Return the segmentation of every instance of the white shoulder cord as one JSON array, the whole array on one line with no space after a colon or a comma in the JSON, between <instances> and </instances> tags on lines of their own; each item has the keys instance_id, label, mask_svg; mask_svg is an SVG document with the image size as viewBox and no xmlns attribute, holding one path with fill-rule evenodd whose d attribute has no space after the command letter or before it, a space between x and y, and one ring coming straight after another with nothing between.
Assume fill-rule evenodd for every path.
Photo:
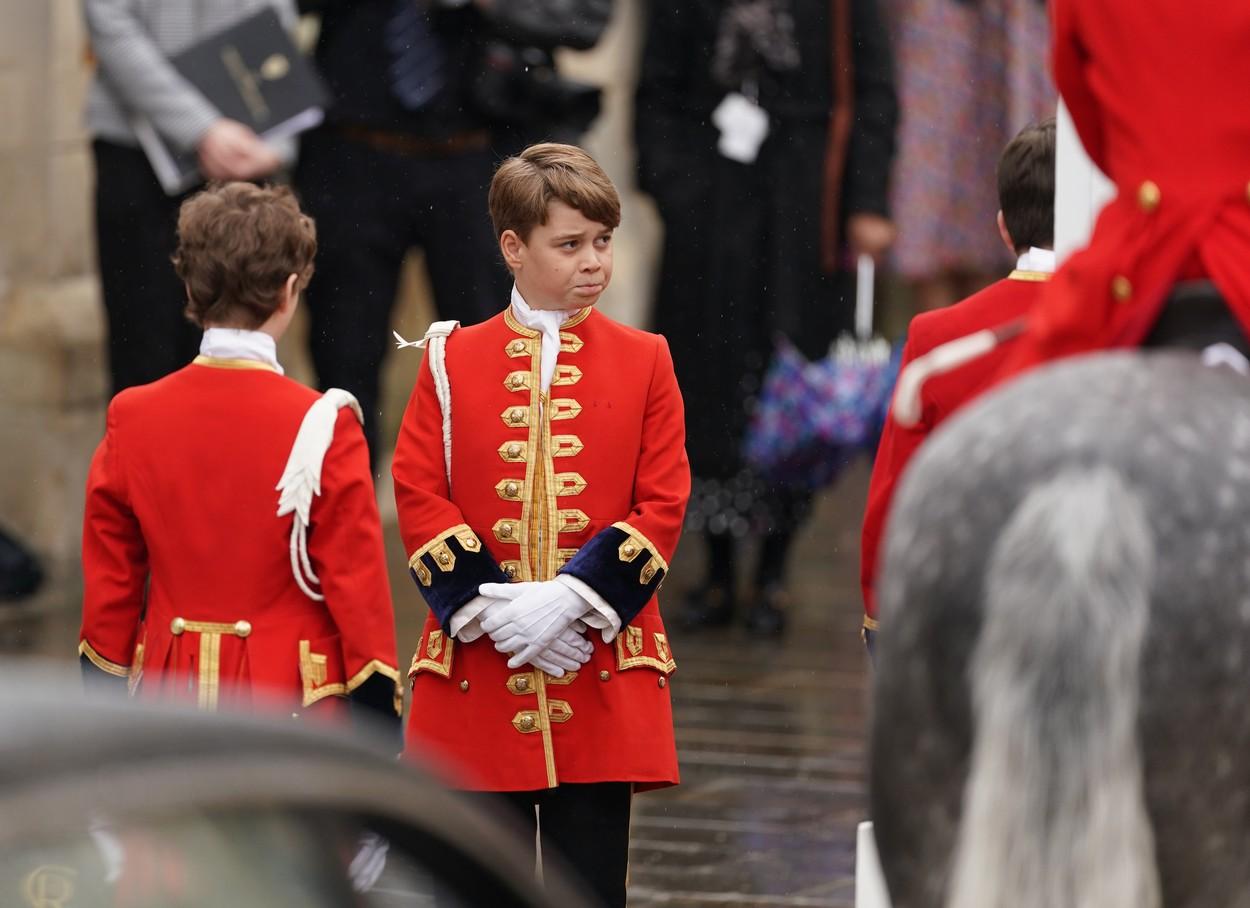
<instances>
[{"instance_id":1,"label":"white shoulder cord","mask_svg":"<svg viewBox=\"0 0 1250 908\"><path fill-rule=\"evenodd\" d=\"M275 488L279 493L278 518L294 513L290 541L290 558L293 575L301 590L312 600L323 601L325 597L311 588L310 584L321 584L312 568L307 549L307 534L313 497L321 493L321 475L324 458L332 442L339 409L350 406L358 420L363 425L363 414L355 397L342 389L330 388L309 407L300 426L283 473Z\"/></svg>"},{"instance_id":2,"label":"white shoulder cord","mask_svg":"<svg viewBox=\"0 0 1250 908\"><path fill-rule=\"evenodd\" d=\"M397 332L392 332L400 349L406 347L427 348L429 367L434 380L436 393L442 416L442 430L446 473L449 490L451 486L451 396L449 379L447 374L445 347L447 338L459 325L459 321L439 321L431 324L422 340L414 342L405 341Z\"/></svg>"}]
</instances>

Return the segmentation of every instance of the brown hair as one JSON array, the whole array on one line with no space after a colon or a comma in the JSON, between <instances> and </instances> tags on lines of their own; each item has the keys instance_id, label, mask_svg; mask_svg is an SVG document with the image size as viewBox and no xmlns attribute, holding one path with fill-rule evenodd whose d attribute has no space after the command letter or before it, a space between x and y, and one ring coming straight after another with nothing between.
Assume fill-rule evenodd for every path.
<instances>
[{"instance_id":1,"label":"brown hair","mask_svg":"<svg viewBox=\"0 0 1250 908\"><path fill-rule=\"evenodd\" d=\"M1054 208L1056 173L1056 121L1051 117L1027 126L1011 140L1000 157L997 176L999 201L1005 224L1017 252L1021 253L1031 246L1051 248L1054 242Z\"/></svg>"},{"instance_id":2,"label":"brown hair","mask_svg":"<svg viewBox=\"0 0 1250 908\"><path fill-rule=\"evenodd\" d=\"M297 292L302 292L312 277L317 246L314 221L302 213L292 191L286 186L262 187L240 181L211 186L182 203L177 224L178 245L172 259L176 271L187 287L188 299L185 314L198 326L232 324L254 329L263 324L278 307L280 292L289 275L298 274Z\"/></svg>"},{"instance_id":3,"label":"brown hair","mask_svg":"<svg viewBox=\"0 0 1250 908\"><path fill-rule=\"evenodd\" d=\"M544 143L529 146L517 156L506 159L493 176L489 192L489 209L497 238L510 228L525 242L534 227L546 223L549 204L553 201L560 201L581 212L586 218L611 228L618 227L620 220L620 199L610 179L593 158L581 148L565 144Z\"/></svg>"}]
</instances>

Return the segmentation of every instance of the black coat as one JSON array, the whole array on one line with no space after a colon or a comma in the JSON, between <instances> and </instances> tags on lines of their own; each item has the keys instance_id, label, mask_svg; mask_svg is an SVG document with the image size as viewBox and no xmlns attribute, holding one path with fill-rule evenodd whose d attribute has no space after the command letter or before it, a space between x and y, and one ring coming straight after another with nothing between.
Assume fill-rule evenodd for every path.
<instances>
[{"instance_id":1,"label":"black coat","mask_svg":"<svg viewBox=\"0 0 1250 908\"><path fill-rule=\"evenodd\" d=\"M688 446L695 478L728 479L741 471L737 454L751 404L770 354L775 332L786 333L811 357L823 355L837 330L849 326L853 288L845 276L822 272L820 249L824 166L833 100L831 0L792 0L801 63L794 71L764 74L758 83L759 103L769 113L771 129L756 162L747 166L722 157L717 150L718 132L710 117L728 90L711 76L712 56L723 0L651 0L635 113L639 186L654 197L665 225L663 262L656 300L655 325L669 340L687 406ZM850 0L854 111L841 188L842 214L868 212L886 215L897 112L888 37L875 0Z\"/></svg>"}]
</instances>

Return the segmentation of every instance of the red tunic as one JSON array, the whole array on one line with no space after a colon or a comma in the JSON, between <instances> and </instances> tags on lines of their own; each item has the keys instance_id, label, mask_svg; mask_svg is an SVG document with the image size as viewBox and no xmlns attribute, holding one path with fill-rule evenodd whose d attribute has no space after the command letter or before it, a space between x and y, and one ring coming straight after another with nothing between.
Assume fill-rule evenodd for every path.
<instances>
[{"instance_id":1,"label":"red tunic","mask_svg":"<svg viewBox=\"0 0 1250 908\"><path fill-rule=\"evenodd\" d=\"M83 540L84 600L80 652L107 673L130 676L136 694L191 697L203 708L270 698L303 707L349 692L377 672L398 681L393 615L380 527L363 433L350 409L341 410L322 471L321 494L313 499L307 549L325 602L306 597L293 578L290 551L292 516L276 517L278 494L275 490L304 415L319 394L255 361L198 358L195 363L154 383L120 392L108 407L106 434L93 458L87 482Z\"/></svg>"},{"instance_id":2,"label":"red tunic","mask_svg":"<svg viewBox=\"0 0 1250 908\"><path fill-rule=\"evenodd\" d=\"M861 535L861 582L865 610L864 627L877 630L876 576L880 546L895 489L913 455L933 430L961 406L985 390L1009 350L1004 346L953 371L932 377L921 388L921 419L912 427L901 427L891 413L887 418L873 467ZM911 321L902 357L901 368L939 345L1025 315L1035 306L1047 284L1048 274L1018 271L951 307L921 314Z\"/></svg>"},{"instance_id":3,"label":"red tunic","mask_svg":"<svg viewBox=\"0 0 1250 908\"><path fill-rule=\"evenodd\" d=\"M1245 106L1245 87L1250 81L1250 4L1215 0L1146 4L1135 0L1053 0L1055 79L1090 158L1116 183L1119 193L1098 218L1088 249L1073 256L1058 273L1032 315L1028 331L1012 347L997 379L1011 376L1047 360L1097 349L1137 345L1150 330L1171 287L1178 279L1207 275L1217 284L1244 329L1250 330L1250 119Z\"/></svg>"},{"instance_id":4,"label":"red tunic","mask_svg":"<svg viewBox=\"0 0 1250 908\"><path fill-rule=\"evenodd\" d=\"M567 782L627 781L644 788L676 783L678 775L668 682L675 665L655 596L678 540L691 481L684 446L684 413L668 348L663 338L623 326L590 309L565 322L556 372L544 407L540 390L540 334L518 324L509 310L484 323L454 331L447 340L446 359L451 401L451 489L443 455L442 415L427 357L403 420L393 467L400 526L417 585L432 608L412 661L413 701L407 732L408 750L443 761L466 789L536 790ZM622 614L622 631L612 644L604 644L598 631L588 631L595 654L581 670L556 679L529 666L514 672L486 635L468 644L447 638L447 620L485 581L551 579L560 571L579 577Z\"/></svg>"}]
</instances>

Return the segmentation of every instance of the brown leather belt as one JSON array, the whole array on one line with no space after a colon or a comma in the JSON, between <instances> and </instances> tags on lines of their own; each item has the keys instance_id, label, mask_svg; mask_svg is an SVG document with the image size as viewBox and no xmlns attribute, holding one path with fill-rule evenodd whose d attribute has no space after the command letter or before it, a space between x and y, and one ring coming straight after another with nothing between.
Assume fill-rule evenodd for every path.
<instances>
[{"instance_id":1,"label":"brown leather belt","mask_svg":"<svg viewBox=\"0 0 1250 908\"><path fill-rule=\"evenodd\" d=\"M349 124L337 126L338 133L344 137L367 145L377 150L393 154L417 157L441 157L488 149L491 139L489 130L483 129L466 131L439 138L429 138Z\"/></svg>"}]
</instances>

